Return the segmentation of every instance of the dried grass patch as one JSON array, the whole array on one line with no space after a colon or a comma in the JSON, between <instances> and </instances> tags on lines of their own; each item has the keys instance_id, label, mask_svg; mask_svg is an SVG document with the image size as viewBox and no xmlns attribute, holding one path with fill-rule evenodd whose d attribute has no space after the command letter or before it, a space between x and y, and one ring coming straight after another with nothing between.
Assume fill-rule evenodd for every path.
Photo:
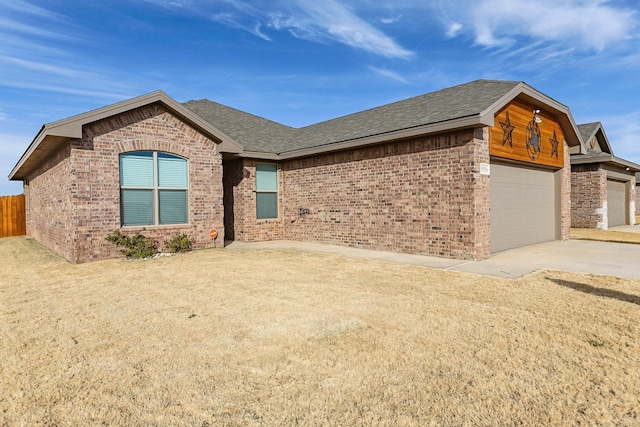
<instances>
[{"instance_id":1,"label":"dried grass patch","mask_svg":"<svg viewBox=\"0 0 640 427\"><path fill-rule=\"evenodd\" d=\"M303 425L637 425L640 421L640 280L547 271L512 280L291 250L208 250L145 261L112 260L72 266L27 238L0 239L0 257L3 261L0 295L0 425L114 425L118 426Z\"/></svg>"},{"instance_id":2,"label":"dried grass patch","mask_svg":"<svg viewBox=\"0 0 640 427\"><path fill-rule=\"evenodd\" d=\"M610 242L625 243L640 244L640 233L625 232L595 229L573 228L570 231L570 235L571 239L582 240L590 240Z\"/></svg>"}]
</instances>

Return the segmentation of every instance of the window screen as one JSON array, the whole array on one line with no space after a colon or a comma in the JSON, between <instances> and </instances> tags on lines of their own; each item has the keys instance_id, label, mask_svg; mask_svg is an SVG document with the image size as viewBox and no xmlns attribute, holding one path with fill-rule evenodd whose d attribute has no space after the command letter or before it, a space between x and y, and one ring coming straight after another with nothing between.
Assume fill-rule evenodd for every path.
<instances>
[{"instance_id":1,"label":"window screen","mask_svg":"<svg viewBox=\"0 0 640 427\"><path fill-rule=\"evenodd\" d=\"M186 159L171 154L159 152L133 152L120 155L121 216L121 222L123 226L168 224L181 224L188 223L188 163Z\"/></svg>"},{"instance_id":2,"label":"window screen","mask_svg":"<svg viewBox=\"0 0 640 427\"><path fill-rule=\"evenodd\" d=\"M277 165L273 164L256 164L256 213L258 219L278 218L278 190Z\"/></svg>"}]
</instances>

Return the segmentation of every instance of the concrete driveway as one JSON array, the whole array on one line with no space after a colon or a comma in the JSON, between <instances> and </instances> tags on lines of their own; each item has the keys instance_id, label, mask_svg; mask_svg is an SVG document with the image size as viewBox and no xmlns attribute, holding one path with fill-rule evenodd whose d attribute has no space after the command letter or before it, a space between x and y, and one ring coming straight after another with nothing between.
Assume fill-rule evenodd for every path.
<instances>
[{"instance_id":1,"label":"concrete driveway","mask_svg":"<svg viewBox=\"0 0 640 427\"><path fill-rule=\"evenodd\" d=\"M304 242L286 241L276 241L252 243L233 242L227 247L230 249L245 248L285 248L338 254L349 256L403 263L454 271L460 271L506 278L516 278L540 269L551 269L640 279L640 245L579 240L549 242L510 250L494 254L489 259L481 261L464 261L433 257L353 248Z\"/></svg>"},{"instance_id":2,"label":"concrete driveway","mask_svg":"<svg viewBox=\"0 0 640 427\"><path fill-rule=\"evenodd\" d=\"M487 260L454 266L452 270L470 272L508 278L515 278L540 269L552 269L565 271L606 275L611 275L620 277L640 279L640 245L634 244L604 242L580 240L569 240L567 241L556 241L518 248L494 254Z\"/></svg>"}]
</instances>

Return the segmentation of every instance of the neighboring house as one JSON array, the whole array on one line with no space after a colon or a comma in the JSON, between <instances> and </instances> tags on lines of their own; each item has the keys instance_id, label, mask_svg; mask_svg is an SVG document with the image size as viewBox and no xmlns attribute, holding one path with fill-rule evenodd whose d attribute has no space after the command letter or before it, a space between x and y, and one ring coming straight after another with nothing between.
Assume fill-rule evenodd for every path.
<instances>
[{"instance_id":1,"label":"neighboring house","mask_svg":"<svg viewBox=\"0 0 640 427\"><path fill-rule=\"evenodd\" d=\"M640 191L637 186L638 182L640 182L640 172L635 174L635 178L636 176L636 203L635 205L636 209L635 214L636 216L640 216Z\"/></svg>"},{"instance_id":2,"label":"neighboring house","mask_svg":"<svg viewBox=\"0 0 640 427\"><path fill-rule=\"evenodd\" d=\"M585 154L571 154L571 173L572 190L571 194L572 214L572 226L578 228L597 228L606 230L610 227L635 223L636 201L636 173L640 171L640 165L625 160L614 156L612 149L601 123L597 122L578 126L586 150Z\"/></svg>"},{"instance_id":3,"label":"neighboring house","mask_svg":"<svg viewBox=\"0 0 640 427\"><path fill-rule=\"evenodd\" d=\"M119 256L116 248L104 238L115 230L130 233L141 232L161 242L175 235L185 233L200 247L212 246L208 230L217 229L220 240L259 241L278 239L298 240L480 261L496 251L551 240L568 238L571 218L570 196L571 180L570 152L587 154L569 108L521 82L480 80L301 128L292 128L206 100L178 103L160 91L43 126L9 176L13 180L23 180L28 212L28 234L74 263Z\"/></svg>"}]
</instances>

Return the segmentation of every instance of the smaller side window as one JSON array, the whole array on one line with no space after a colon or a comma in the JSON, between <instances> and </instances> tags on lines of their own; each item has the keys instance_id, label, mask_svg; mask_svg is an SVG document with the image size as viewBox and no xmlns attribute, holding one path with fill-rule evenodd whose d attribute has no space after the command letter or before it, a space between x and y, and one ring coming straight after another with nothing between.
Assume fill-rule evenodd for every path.
<instances>
[{"instance_id":1,"label":"smaller side window","mask_svg":"<svg viewBox=\"0 0 640 427\"><path fill-rule=\"evenodd\" d=\"M277 165L273 164L256 164L256 211L257 219L265 219L278 218L278 190Z\"/></svg>"}]
</instances>

